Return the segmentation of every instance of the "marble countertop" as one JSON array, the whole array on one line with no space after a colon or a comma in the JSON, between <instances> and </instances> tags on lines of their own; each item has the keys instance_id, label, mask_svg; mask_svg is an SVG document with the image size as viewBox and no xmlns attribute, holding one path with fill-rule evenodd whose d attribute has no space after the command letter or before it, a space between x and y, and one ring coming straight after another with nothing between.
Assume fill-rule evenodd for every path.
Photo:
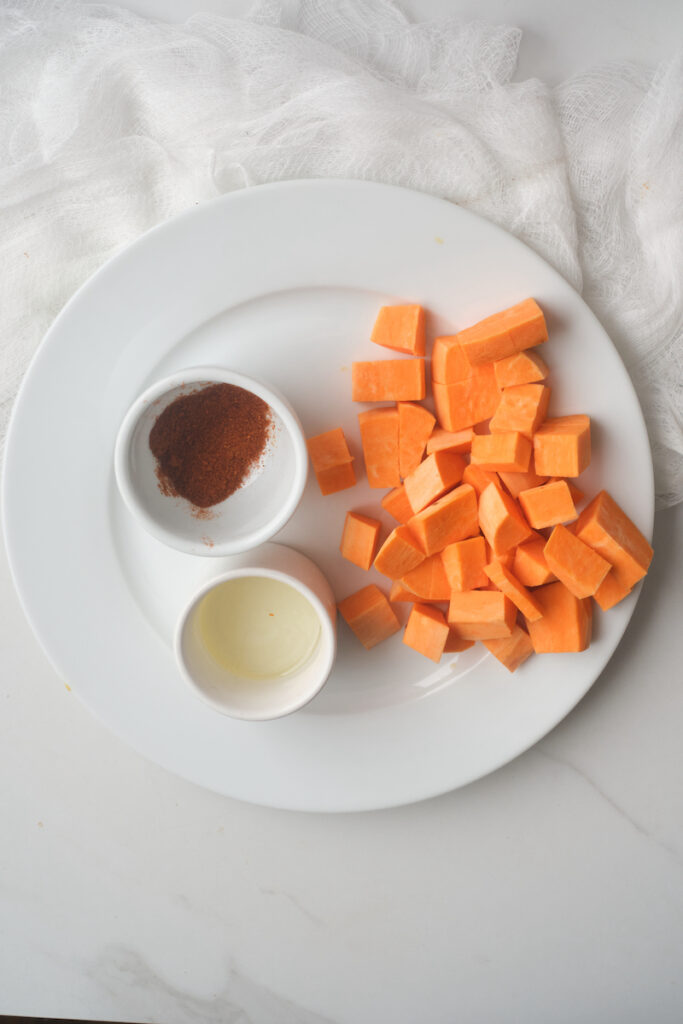
<instances>
[{"instance_id":1,"label":"marble countertop","mask_svg":"<svg viewBox=\"0 0 683 1024\"><path fill-rule=\"evenodd\" d=\"M657 515L654 542L658 554L623 642L597 683L570 716L532 750L492 775L457 792L416 805L383 812L332 816L279 812L239 803L199 789L140 758L95 721L48 665L18 606L3 552L0 558L0 756L2 767L0 865L0 1013L178 1023L221 1021L237 1024L393 1024L473 1022L672 1024L683 1019L683 776L681 768L683 629L683 506ZM459 13L518 24L525 30L519 73L555 80L598 60L625 57L652 62L668 54L675 27L683 28L680 6L660 0L646 8L639 0L579 0L564 12L539 0L413 0L404 6L414 14ZM177 0L171 11L178 19L199 8L239 13L248 6L240 0ZM128 6L143 13L170 15L164 0L129 0Z\"/></svg>"}]
</instances>

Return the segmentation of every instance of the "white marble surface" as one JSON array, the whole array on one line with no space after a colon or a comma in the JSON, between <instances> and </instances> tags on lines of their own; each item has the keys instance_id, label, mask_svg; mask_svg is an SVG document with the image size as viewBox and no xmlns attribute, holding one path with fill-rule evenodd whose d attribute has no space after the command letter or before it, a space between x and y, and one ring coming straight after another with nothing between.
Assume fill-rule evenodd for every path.
<instances>
[{"instance_id":1,"label":"white marble surface","mask_svg":"<svg viewBox=\"0 0 683 1024\"><path fill-rule=\"evenodd\" d=\"M177 779L131 752L93 720L47 663L18 608L3 555L0 565L0 773L0 1013L163 1022L225 1021L231 1024L391 1024L479 1022L664 1024L683 1020L683 780L680 737L683 729L683 508L657 516L654 565L625 639L599 681L574 713L538 746L502 770L458 792L415 806L367 815L319 816L270 811L230 801ZM683 27L683 8L673 2L582 0L562 7L537 0L410 1L413 13L454 10L520 24L526 31L519 72L555 79L603 58L658 59ZM243 11L242 0L128 0L133 9L180 18L195 9Z\"/></svg>"}]
</instances>

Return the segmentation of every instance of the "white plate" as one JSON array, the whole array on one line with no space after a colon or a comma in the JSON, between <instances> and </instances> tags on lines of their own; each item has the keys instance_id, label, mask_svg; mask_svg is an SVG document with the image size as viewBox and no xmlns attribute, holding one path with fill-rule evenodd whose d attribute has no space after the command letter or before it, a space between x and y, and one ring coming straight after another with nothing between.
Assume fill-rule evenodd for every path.
<instances>
[{"instance_id":1,"label":"white plate","mask_svg":"<svg viewBox=\"0 0 683 1024\"><path fill-rule=\"evenodd\" d=\"M103 268L80 290L57 319L33 361L16 404L7 445L4 482L5 529L12 570L28 617L54 666L107 726L150 759L201 785L241 799L286 808L335 811L377 808L415 801L467 783L501 766L537 741L569 712L596 679L619 642L634 608L637 592L609 613L596 615L594 643L584 654L535 656L512 677L481 646L434 666L395 638L366 653L342 624L337 667L321 695L304 710L284 720L257 724L232 721L211 711L187 690L172 658L171 640L176 617L189 594L230 560L189 556L167 548L144 532L125 509L113 483L112 455L116 431L130 403L151 381L184 367L216 363L267 380L291 400L309 435L341 424L358 456L357 408L350 400L350 363L392 355L367 341L376 312L383 302L418 301L431 311L430 333L449 333L532 294L547 313L550 337L543 354L551 366L552 414L580 412L593 416L594 459L580 483L590 493L605 485L647 536L651 536L654 501L651 457L641 411L625 368L597 320L570 286L534 253L501 230L447 202L408 191L360 182L310 181L265 186L225 196L155 229ZM345 510L378 511L380 494L361 482L356 488L323 499L310 478L301 507L277 539L299 548L322 566L339 598L376 577L344 562L337 551Z\"/></svg>"}]
</instances>

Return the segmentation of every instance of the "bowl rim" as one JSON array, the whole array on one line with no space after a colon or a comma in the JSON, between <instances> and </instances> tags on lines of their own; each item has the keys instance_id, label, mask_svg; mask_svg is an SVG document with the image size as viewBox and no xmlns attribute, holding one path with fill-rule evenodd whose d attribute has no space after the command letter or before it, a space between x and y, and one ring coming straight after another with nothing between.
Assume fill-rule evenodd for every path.
<instances>
[{"instance_id":1,"label":"bowl rim","mask_svg":"<svg viewBox=\"0 0 683 1024\"><path fill-rule=\"evenodd\" d=\"M223 556L240 554L269 541L288 521L298 506L306 485L308 473L308 453L304 430L295 411L285 397L273 387L254 377L216 365L201 365L186 368L155 381L140 394L129 407L118 429L114 450L114 472L119 492L129 510L149 533L174 549L200 556ZM286 499L270 519L258 527L251 530L239 540L216 540L211 547L202 541L184 537L181 533L162 524L151 512L139 495L131 470L130 455L133 438L139 422L152 403L177 388L199 382L233 384L258 396L272 408L283 424L293 444L295 463Z\"/></svg>"},{"instance_id":2,"label":"bowl rim","mask_svg":"<svg viewBox=\"0 0 683 1024\"><path fill-rule=\"evenodd\" d=\"M283 570L255 565L245 565L228 570L202 584L187 601L177 620L173 640L173 652L182 677L196 697L216 711L229 717L245 721L268 721L285 717L299 710L309 703L320 691L329 677L336 657L336 631L327 608L314 590L296 576ZM318 677L308 690L292 700L281 710L266 709L258 713L247 713L235 705L229 711L225 705L209 696L202 688L190 670L184 656L183 643L191 618L201 601L215 588L234 579L254 577L276 579L291 586L302 594L316 610L321 629L320 643L325 645L326 657Z\"/></svg>"}]
</instances>

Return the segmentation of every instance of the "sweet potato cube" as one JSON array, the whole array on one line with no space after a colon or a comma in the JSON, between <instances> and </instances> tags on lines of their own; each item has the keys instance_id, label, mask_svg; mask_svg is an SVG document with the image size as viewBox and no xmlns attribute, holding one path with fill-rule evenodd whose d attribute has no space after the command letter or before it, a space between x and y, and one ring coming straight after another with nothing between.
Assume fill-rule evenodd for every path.
<instances>
[{"instance_id":1,"label":"sweet potato cube","mask_svg":"<svg viewBox=\"0 0 683 1024\"><path fill-rule=\"evenodd\" d=\"M521 473L511 473L503 471L498 474L500 479L513 498L518 498L522 491L541 486L548 481L548 477L539 475L535 472L533 462L533 456L531 457L529 469L525 472Z\"/></svg>"},{"instance_id":2,"label":"sweet potato cube","mask_svg":"<svg viewBox=\"0 0 683 1024\"><path fill-rule=\"evenodd\" d=\"M446 385L433 379L432 388L437 418L442 429L453 432L461 430L488 419L494 414L500 399L500 391L496 383L492 364L474 368L470 376L462 380Z\"/></svg>"},{"instance_id":3,"label":"sweet potato cube","mask_svg":"<svg viewBox=\"0 0 683 1024\"><path fill-rule=\"evenodd\" d=\"M499 487L494 484L489 484L482 493L479 500L479 526L495 556L500 556L516 545L522 543L531 536L532 532L516 502Z\"/></svg>"},{"instance_id":4,"label":"sweet potato cube","mask_svg":"<svg viewBox=\"0 0 683 1024\"><path fill-rule=\"evenodd\" d=\"M442 384L452 384L470 377L472 372L472 367L464 353L456 336L443 336L435 339L432 351L431 365L432 379Z\"/></svg>"},{"instance_id":5,"label":"sweet potato cube","mask_svg":"<svg viewBox=\"0 0 683 1024\"><path fill-rule=\"evenodd\" d=\"M535 599L539 602L543 613L540 619L528 623L528 630L535 652L541 653L581 652L590 645L592 625L592 604L589 600L577 598L559 581L538 588L534 593Z\"/></svg>"},{"instance_id":6,"label":"sweet potato cube","mask_svg":"<svg viewBox=\"0 0 683 1024\"><path fill-rule=\"evenodd\" d=\"M370 409L358 415L363 452L368 482L371 487L380 488L397 486L400 482L398 441L399 437L399 415L396 407Z\"/></svg>"},{"instance_id":7,"label":"sweet potato cube","mask_svg":"<svg viewBox=\"0 0 683 1024\"><path fill-rule=\"evenodd\" d=\"M384 495L381 501L381 505L390 516L400 523L405 523L412 517L413 512L405 492L404 484L401 484Z\"/></svg>"},{"instance_id":8,"label":"sweet potato cube","mask_svg":"<svg viewBox=\"0 0 683 1024\"><path fill-rule=\"evenodd\" d=\"M472 440L474 433L472 428L467 428L455 432L443 430L443 428L438 427L434 429L427 442L426 451L428 455L438 451L449 451L459 453L465 453L470 451Z\"/></svg>"},{"instance_id":9,"label":"sweet potato cube","mask_svg":"<svg viewBox=\"0 0 683 1024\"><path fill-rule=\"evenodd\" d=\"M409 476L420 465L428 439L432 432L436 421L434 416L423 406L408 402L401 402L397 405L399 418L399 471L402 478Z\"/></svg>"},{"instance_id":10,"label":"sweet potato cube","mask_svg":"<svg viewBox=\"0 0 683 1024\"><path fill-rule=\"evenodd\" d=\"M519 351L533 347L547 340L548 335L543 313L534 300L530 298L507 309L486 318L456 334L461 346L472 366L503 359Z\"/></svg>"},{"instance_id":11,"label":"sweet potato cube","mask_svg":"<svg viewBox=\"0 0 683 1024\"><path fill-rule=\"evenodd\" d=\"M463 457L457 453L445 452L436 452L426 458L404 481L405 491L413 512L417 513L461 481L466 464Z\"/></svg>"},{"instance_id":12,"label":"sweet potato cube","mask_svg":"<svg viewBox=\"0 0 683 1024\"><path fill-rule=\"evenodd\" d=\"M521 351L493 363L497 386L501 388L538 382L548 378L548 368L544 361L536 352L528 351Z\"/></svg>"},{"instance_id":13,"label":"sweet potato cube","mask_svg":"<svg viewBox=\"0 0 683 1024\"><path fill-rule=\"evenodd\" d=\"M433 661L438 663L442 655L449 632L449 627L442 612L438 609L424 604L415 604L412 609L403 636L404 643Z\"/></svg>"},{"instance_id":14,"label":"sweet potato cube","mask_svg":"<svg viewBox=\"0 0 683 1024\"><path fill-rule=\"evenodd\" d=\"M595 594L611 567L609 562L562 525L556 525L553 530L544 548L544 554L549 568L576 598L586 598Z\"/></svg>"},{"instance_id":15,"label":"sweet potato cube","mask_svg":"<svg viewBox=\"0 0 683 1024\"><path fill-rule=\"evenodd\" d=\"M460 653L474 646L475 641L464 639L458 635L457 631L449 626L449 633L444 648L444 653Z\"/></svg>"},{"instance_id":16,"label":"sweet potato cube","mask_svg":"<svg viewBox=\"0 0 683 1024\"><path fill-rule=\"evenodd\" d=\"M518 499L527 520L532 528L541 529L559 524L570 522L578 515L566 480L558 480L537 487L533 487L520 492Z\"/></svg>"},{"instance_id":17,"label":"sweet potato cube","mask_svg":"<svg viewBox=\"0 0 683 1024\"><path fill-rule=\"evenodd\" d=\"M604 489L583 510L573 528L574 534L596 551L612 565L616 580L630 589L647 573L653 554L653 549L645 537L611 496Z\"/></svg>"},{"instance_id":18,"label":"sweet potato cube","mask_svg":"<svg viewBox=\"0 0 683 1024\"><path fill-rule=\"evenodd\" d=\"M442 553L443 564L449 584L452 590L460 591L473 590L487 585L488 581L484 568L488 560L487 544L483 536L478 536L455 542L445 547Z\"/></svg>"},{"instance_id":19,"label":"sweet potato cube","mask_svg":"<svg viewBox=\"0 0 683 1024\"><path fill-rule=\"evenodd\" d=\"M507 596L498 591L473 590L462 592L452 592L447 617L449 625L461 638L470 640L509 637L515 624L516 608Z\"/></svg>"},{"instance_id":20,"label":"sweet potato cube","mask_svg":"<svg viewBox=\"0 0 683 1024\"><path fill-rule=\"evenodd\" d=\"M533 438L534 460L536 472L542 475L562 477L576 477L588 467L591 457L590 420L588 416L581 414L548 419L538 428Z\"/></svg>"},{"instance_id":21,"label":"sweet potato cube","mask_svg":"<svg viewBox=\"0 0 683 1024\"><path fill-rule=\"evenodd\" d=\"M426 391L425 376L425 364L423 358L408 359L352 362L352 400L362 402L395 401L419 401L425 398Z\"/></svg>"},{"instance_id":22,"label":"sweet potato cube","mask_svg":"<svg viewBox=\"0 0 683 1024\"><path fill-rule=\"evenodd\" d=\"M550 389L547 385L535 383L507 387L502 392L500 402L490 422L490 429L492 433L516 431L529 436L535 432L545 418L550 398Z\"/></svg>"},{"instance_id":23,"label":"sweet potato cube","mask_svg":"<svg viewBox=\"0 0 683 1024\"><path fill-rule=\"evenodd\" d=\"M518 580L526 587L537 587L554 581L556 577L548 567L544 553L546 541L544 537L536 536L514 548L512 571Z\"/></svg>"},{"instance_id":24,"label":"sweet potato cube","mask_svg":"<svg viewBox=\"0 0 683 1024\"><path fill-rule=\"evenodd\" d=\"M411 518L406 524L427 556L440 551L449 544L479 534L476 491L469 485L462 484L439 499Z\"/></svg>"},{"instance_id":25,"label":"sweet potato cube","mask_svg":"<svg viewBox=\"0 0 683 1024\"><path fill-rule=\"evenodd\" d=\"M528 633L517 624L514 624L511 637L495 639L488 639L481 641L500 663L512 673L535 651Z\"/></svg>"},{"instance_id":26,"label":"sweet potato cube","mask_svg":"<svg viewBox=\"0 0 683 1024\"><path fill-rule=\"evenodd\" d=\"M451 591L440 552L428 557L415 568L404 574L400 581L403 585L413 592L420 599L428 601L445 601L449 599Z\"/></svg>"},{"instance_id":27,"label":"sweet potato cube","mask_svg":"<svg viewBox=\"0 0 683 1024\"><path fill-rule=\"evenodd\" d=\"M418 600L417 595L406 587L398 580L394 580L391 585L389 597L390 602L397 603L414 603Z\"/></svg>"},{"instance_id":28,"label":"sweet potato cube","mask_svg":"<svg viewBox=\"0 0 683 1024\"><path fill-rule=\"evenodd\" d=\"M347 597L338 604L339 612L365 648L370 649L401 629L400 623L386 596L376 585L370 584Z\"/></svg>"},{"instance_id":29,"label":"sweet potato cube","mask_svg":"<svg viewBox=\"0 0 683 1024\"><path fill-rule=\"evenodd\" d=\"M381 346L415 356L425 356L425 314L421 305L409 304L381 307L371 333L371 341Z\"/></svg>"},{"instance_id":30,"label":"sweet potato cube","mask_svg":"<svg viewBox=\"0 0 683 1024\"><path fill-rule=\"evenodd\" d=\"M615 574L613 568L605 577L593 596L595 600L603 611L606 611L613 607L622 600L630 593L632 588L625 586Z\"/></svg>"},{"instance_id":31,"label":"sweet potato cube","mask_svg":"<svg viewBox=\"0 0 683 1024\"><path fill-rule=\"evenodd\" d=\"M485 435L475 435L472 442L471 455L471 464L490 471L524 472L528 470L532 449L531 441L522 433L512 431Z\"/></svg>"},{"instance_id":32,"label":"sweet potato cube","mask_svg":"<svg viewBox=\"0 0 683 1024\"><path fill-rule=\"evenodd\" d=\"M533 621L542 615L540 606L531 593L513 574L506 566L499 561L495 560L485 566L485 573L493 584L508 597L528 621Z\"/></svg>"},{"instance_id":33,"label":"sweet potato cube","mask_svg":"<svg viewBox=\"0 0 683 1024\"><path fill-rule=\"evenodd\" d=\"M399 579L422 562L425 557L412 533L407 526L400 525L392 531L382 545L374 560L374 566L378 571L392 579Z\"/></svg>"},{"instance_id":34,"label":"sweet potato cube","mask_svg":"<svg viewBox=\"0 0 683 1024\"><path fill-rule=\"evenodd\" d=\"M350 461L322 470L316 472L316 478L322 495L325 496L354 486L356 482L356 477L353 462Z\"/></svg>"},{"instance_id":35,"label":"sweet potato cube","mask_svg":"<svg viewBox=\"0 0 683 1024\"><path fill-rule=\"evenodd\" d=\"M475 490L478 498L484 490L491 483L500 486L500 481L496 472L485 470L478 466L471 463L467 465L463 474L463 482L472 486Z\"/></svg>"},{"instance_id":36,"label":"sweet potato cube","mask_svg":"<svg viewBox=\"0 0 683 1024\"><path fill-rule=\"evenodd\" d=\"M372 564L375 557L381 525L379 521L356 512L349 511L346 515L340 546L340 552L344 558L363 569L368 570Z\"/></svg>"}]
</instances>

